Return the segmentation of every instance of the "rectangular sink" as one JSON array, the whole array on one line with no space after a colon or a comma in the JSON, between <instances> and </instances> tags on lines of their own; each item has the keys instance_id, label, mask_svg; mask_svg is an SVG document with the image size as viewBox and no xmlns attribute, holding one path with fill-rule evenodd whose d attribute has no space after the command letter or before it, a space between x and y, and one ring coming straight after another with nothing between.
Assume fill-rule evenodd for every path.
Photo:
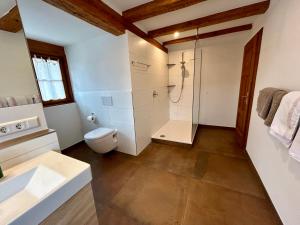
<instances>
[{"instance_id":1,"label":"rectangular sink","mask_svg":"<svg viewBox=\"0 0 300 225\"><path fill-rule=\"evenodd\" d=\"M48 152L18 165L3 172L5 177L0 180L0 225L38 225L73 196L90 182L92 178L90 166L86 163L71 158L55 152Z\"/></svg>"},{"instance_id":2,"label":"rectangular sink","mask_svg":"<svg viewBox=\"0 0 300 225\"><path fill-rule=\"evenodd\" d=\"M0 182L0 207L1 217L9 221L11 217L15 216L16 212L21 213L24 206L28 207L32 206L41 200L52 192L54 192L59 186L63 184L66 178L54 171L42 165L39 165L17 176L4 180ZM13 205L13 208L9 207Z\"/></svg>"}]
</instances>

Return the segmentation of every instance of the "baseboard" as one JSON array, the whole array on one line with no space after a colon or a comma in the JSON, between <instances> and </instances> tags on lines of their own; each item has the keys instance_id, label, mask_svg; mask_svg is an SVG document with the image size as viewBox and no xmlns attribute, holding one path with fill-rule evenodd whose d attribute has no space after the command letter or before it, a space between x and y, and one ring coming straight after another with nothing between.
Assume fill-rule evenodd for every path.
<instances>
[{"instance_id":1,"label":"baseboard","mask_svg":"<svg viewBox=\"0 0 300 225\"><path fill-rule=\"evenodd\" d=\"M253 162L250 157L246 149L245 153L246 152L247 159L249 160L251 167L254 172L258 178L260 183L261 183L262 186L266 195L268 198L268 199L270 202L274 210L275 211L278 218L278 220L282 223L279 225L283 225L283 223L274 205L273 204L273 203L264 185L259 175L259 174L256 169L253 163Z\"/></svg>"},{"instance_id":2,"label":"baseboard","mask_svg":"<svg viewBox=\"0 0 300 225\"><path fill-rule=\"evenodd\" d=\"M209 125L199 124L200 129L201 127L204 128L219 129L229 130L233 130L233 131L237 129L234 127L229 127L221 126Z\"/></svg>"}]
</instances>

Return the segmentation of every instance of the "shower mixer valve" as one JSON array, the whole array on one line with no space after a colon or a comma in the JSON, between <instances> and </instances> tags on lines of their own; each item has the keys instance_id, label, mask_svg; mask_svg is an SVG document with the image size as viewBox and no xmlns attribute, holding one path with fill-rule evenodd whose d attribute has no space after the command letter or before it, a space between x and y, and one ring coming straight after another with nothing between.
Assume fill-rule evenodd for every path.
<instances>
[{"instance_id":1,"label":"shower mixer valve","mask_svg":"<svg viewBox=\"0 0 300 225\"><path fill-rule=\"evenodd\" d=\"M158 96L160 94L158 92L154 90L153 92L153 96L154 98Z\"/></svg>"}]
</instances>

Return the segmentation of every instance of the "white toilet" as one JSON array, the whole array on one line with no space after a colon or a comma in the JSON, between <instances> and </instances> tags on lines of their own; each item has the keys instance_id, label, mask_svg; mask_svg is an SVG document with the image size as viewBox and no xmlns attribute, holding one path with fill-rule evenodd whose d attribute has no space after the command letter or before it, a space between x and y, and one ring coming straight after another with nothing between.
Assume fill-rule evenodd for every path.
<instances>
[{"instance_id":1,"label":"white toilet","mask_svg":"<svg viewBox=\"0 0 300 225\"><path fill-rule=\"evenodd\" d=\"M103 154L108 152L116 148L118 143L117 138L117 131L116 129L104 128L98 128L84 135L84 137L85 141L90 148L95 152Z\"/></svg>"}]
</instances>

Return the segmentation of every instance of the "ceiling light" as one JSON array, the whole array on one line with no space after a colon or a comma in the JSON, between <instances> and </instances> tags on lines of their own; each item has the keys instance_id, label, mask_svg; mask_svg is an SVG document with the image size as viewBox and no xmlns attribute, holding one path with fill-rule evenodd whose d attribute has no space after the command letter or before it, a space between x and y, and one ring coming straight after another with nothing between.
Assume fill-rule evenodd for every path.
<instances>
[{"instance_id":1,"label":"ceiling light","mask_svg":"<svg viewBox=\"0 0 300 225\"><path fill-rule=\"evenodd\" d=\"M174 38L175 38L179 37L180 33L179 32L175 32L174 34Z\"/></svg>"}]
</instances>

